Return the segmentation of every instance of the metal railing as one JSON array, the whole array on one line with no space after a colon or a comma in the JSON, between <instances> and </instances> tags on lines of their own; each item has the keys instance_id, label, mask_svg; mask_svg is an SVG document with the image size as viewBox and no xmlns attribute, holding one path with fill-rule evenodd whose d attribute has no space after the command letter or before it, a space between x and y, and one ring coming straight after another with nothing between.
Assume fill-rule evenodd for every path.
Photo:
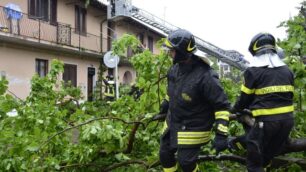
<instances>
[{"instance_id":1,"label":"metal railing","mask_svg":"<svg viewBox=\"0 0 306 172\"><path fill-rule=\"evenodd\" d=\"M144 22L147 23L152 26L157 28L161 30L167 34L174 30L179 29L178 27L156 16L151 13L139 8L135 7L133 7L133 9L131 13L131 16Z\"/></svg>"},{"instance_id":2,"label":"metal railing","mask_svg":"<svg viewBox=\"0 0 306 172\"><path fill-rule=\"evenodd\" d=\"M61 45L77 48L81 51L90 51L96 53L102 52L101 36L96 35L88 33L78 32L77 29L71 27L71 25L62 23L50 23L49 21L45 21L41 18L29 15L25 13L21 13L22 15L21 19L14 19L7 13L8 9L0 5L0 32L12 34L14 36L21 36L25 38L31 38L35 39L39 41L46 41L51 43L55 43ZM12 10L14 12L20 13L16 11Z\"/></svg>"}]
</instances>

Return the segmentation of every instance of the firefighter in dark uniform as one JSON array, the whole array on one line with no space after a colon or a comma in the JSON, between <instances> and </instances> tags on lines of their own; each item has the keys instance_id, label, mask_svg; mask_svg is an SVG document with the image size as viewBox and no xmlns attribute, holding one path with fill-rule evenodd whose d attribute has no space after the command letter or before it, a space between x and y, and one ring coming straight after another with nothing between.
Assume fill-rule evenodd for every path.
<instances>
[{"instance_id":1,"label":"firefighter in dark uniform","mask_svg":"<svg viewBox=\"0 0 306 172\"><path fill-rule=\"evenodd\" d=\"M106 101L114 101L115 97L115 83L113 75L109 75L108 77L107 75L107 80L103 80L105 84L106 87L105 88L104 94Z\"/></svg>"},{"instance_id":2,"label":"firefighter in dark uniform","mask_svg":"<svg viewBox=\"0 0 306 172\"><path fill-rule=\"evenodd\" d=\"M248 49L253 56L253 61L244 73L244 82L241 88L241 94L233 108L233 112L241 111L244 109L250 109L255 120L255 124L246 135L247 161L247 168L249 172L260 172L264 171L264 167L268 165L274 156L276 156L289 137L289 134L294 124L293 115L294 108L293 105L294 78L293 74L287 66L280 59L277 54L275 38L270 33L259 33L252 39Z\"/></svg>"},{"instance_id":3,"label":"firefighter in dark uniform","mask_svg":"<svg viewBox=\"0 0 306 172\"><path fill-rule=\"evenodd\" d=\"M173 59L173 65L168 72L168 89L169 103L163 103L163 107L169 107L169 110L161 110L168 112L160 144L160 161L164 171L169 172L177 171L179 165L184 172L194 172L199 171L197 163L197 157L200 151L200 147L210 141L211 137L211 131L215 122L216 134L213 145L217 152L227 149L227 139L229 112L230 105L218 79L217 75L210 66L210 60L200 51L196 48L194 36L190 32L180 29L169 34L164 44L165 47L168 48L170 55ZM177 158L174 157L177 152Z\"/></svg>"}]
</instances>

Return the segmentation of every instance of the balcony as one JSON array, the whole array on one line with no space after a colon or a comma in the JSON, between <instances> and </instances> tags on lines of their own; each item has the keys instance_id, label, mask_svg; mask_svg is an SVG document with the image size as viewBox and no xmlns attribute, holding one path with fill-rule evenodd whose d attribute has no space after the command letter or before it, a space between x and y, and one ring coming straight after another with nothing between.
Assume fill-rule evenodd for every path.
<instances>
[{"instance_id":1,"label":"balcony","mask_svg":"<svg viewBox=\"0 0 306 172\"><path fill-rule=\"evenodd\" d=\"M19 19L14 19L8 15L8 10L12 10L4 7L0 6L0 40L5 40L11 42L34 46L56 50L61 50L79 54L82 53L88 55L100 57L102 52L101 36L88 33L80 33L74 28L67 24L61 23L52 23L44 21L36 17L23 13L18 12L13 10L11 12L15 12L20 13L22 17Z\"/></svg>"}]
</instances>

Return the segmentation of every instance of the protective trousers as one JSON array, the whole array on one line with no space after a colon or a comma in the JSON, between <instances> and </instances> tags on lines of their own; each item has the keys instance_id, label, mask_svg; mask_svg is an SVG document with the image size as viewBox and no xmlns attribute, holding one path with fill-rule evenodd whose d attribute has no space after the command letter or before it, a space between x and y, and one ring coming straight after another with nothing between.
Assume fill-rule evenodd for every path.
<instances>
[{"instance_id":1,"label":"protective trousers","mask_svg":"<svg viewBox=\"0 0 306 172\"><path fill-rule=\"evenodd\" d=\"M268 165L273 158L275 156L279 153L285 144L288 139L291 130L294 124L293 119L283 119L285 120L271 121L256 121L255 125L251 129L247 136L247 154L248 152L247 159L247 166L248 172L264 172L264 167Z\"/></svg>"},{"instance_id":2,"label":"protective trousers","mask_svg":"<svg viewBox=\"0 0 306 172\"><path fill-rule=\"evenodd\" d=\"M177 163L178 160L178 162L181 168L184 172L194 172L198 171L197 160L200 151L200 147L194 148L176 148L171 146L170 137L170 133L168 130L168 132L164 134L161 138L160 143L160 161L163 168L164 172L173 172L177 171L178 167ZM174 154L177 152L177 160L177 162Z\"/></svg>"}]
</instances>

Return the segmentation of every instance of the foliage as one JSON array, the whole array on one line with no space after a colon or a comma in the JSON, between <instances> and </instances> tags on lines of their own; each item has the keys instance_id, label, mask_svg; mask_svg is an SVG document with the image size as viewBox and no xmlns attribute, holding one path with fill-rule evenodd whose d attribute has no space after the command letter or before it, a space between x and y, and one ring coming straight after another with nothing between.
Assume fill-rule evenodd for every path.
<instances>
[{"instance_id":1,"label":"foliage","mask_svg":"<svg viewBox=\"0 0 306 172\"><path fill-rule=\"evenodd\" d=\"M300 9L300 13L296 16L294 16L290 19L281 23L279 27L285 27L288 35L286 39L283 40L278 42L279 46L285 49L286 55L295 56L301 56L306 54L306 46L305 42L306 38L306 34L305 29L306 31L306 26L305 11L306 1L302 1Z\"/></svg>"},{"instance_id":2,"label":"foliage","mask_svg":"<svg viewBox=\"0 0 306 172\"><path fill-rule=\"evenodd\" d=\"M148 124L150 117L158 111L160 100L165 97L166 90L164 76L170 64L169 58L163 53L154 56L148 49L143 52L135 54L131 61L139 75L136 86L144 92L136 101L133 96L127 95L114 102L108 103L101 101L79 104L78 100L82 97L80 89L72 87L57 80L59 75L63 70L63 62L53 60L49 74L45 77L33 76L31 83L31 91L29 96L23 101L16 100L5 94L8 82L2 78L0 85L0 112L1 116L0 127L0 169L4 171L22 171L26 170L51 171L60 169L64 171L95 171L105 169L111 170L113 164L127 162L128 169L123 171L133 171L146 168L157 160L159 133L159 123ZM136 38L127 35L115 45L113 51L117 53L124 52L125 45L137 45ZM14 117L7 116L7 113L15 109L18 115ZM144 161L143 165L139 160Z\"/></svg>"},{"instance_id":3,"label":"foliage","mask_svg":"<svg viewBox=\"0 0 306 172\"><path fill-rule=\"evenodd\" d=\"M6 77L1 77L0 80L0 95L2 95L6 92L7 88L8 81L4 78Z\"/></svg>"},{"instance_id":4,"label":"foliage","mask_svg":"<svg viewBox=\"0 0 306 172\"><path fill-rule=\"evenodd\" d=\"M99 101L103 99L102 93L105 86L103 83L103 79L104 81L105 79L103 75L104 74L106 70L106 66L105 66L101 63L100 63L98 72L96 86L95 85L93 96L94 100Z\"/></svg>"},{"instance_id":5,"label":"foliage","mask_svg":"<svg viewBox=\"0 0 306 172\"><path fill-rule=\"evenodd\" d=\"M306 38L306 12L305 10L306 0L301 3L300 13L296 16L293 17L287 21L282 22L279 27L285 27L287 34L287 38L278 42L279 46L283 48L286 54L285 61L294 73L295 81L295 90L294 94L295 110L296 108L295 115L295 119L296 125L293 134L294 137L305 137L306 128L304 124L305 124L306 112L305 114L306 104L306 96L305 92L306 86L306 66L303 62L303 58L305 58L306 54L306 46L305 42Z\"/></svg>"},{"instance_id":6,"label":"foliage","mask_svg":"<svg viewBox=\"0 0 306 172\"><path fill-rule=\"evenodd\" d=\"M142 49L138 40L133 35L125 35L113 43L112 50L115 54L123 56L129 47L133 50L134 56L129 59L137 73L137 80L134 86L142 95L138 98L131 94L128 88L120 88L126 92L117 100L109 103L98 97L99 101L80 103L79 101L82 97L80 89L70 86L66 83L56 80L63 71L63 63L54 59L51 69L46 77L34 76L31 81L31 93L25 100L16 100L12 96L5 94L9 82L3 77L0 82L0 171L121 171L161 171L158 161L158 154L160 130L162 127L160 122L151 122L151 117L158 112L161 100L166 97L166 81L165 77L171 63L170 58L162 51L157 55L152 54L149 50ZM282 24L288 28L288 39L278 43L286 50L287 62L295 74L296 83L295 101L298 110L295 115L297 123L293 137L304 137L306 132L305 121L305 73L305 67L301 60L301 55L305 53L304 40L297 37L305 36L300 27L290 24L301 22L299 17ZM200 169L207 171L238 171L242 169L236 164L228 162L213 163L207 162L201 164ZM231 102L234 102L235 98L239 93L240 83L225 78L221 81ZM230 132L234 135L243 133L241 127L236 123L231 123ZM203 154L214 154L209 145L203 147ZM292 165L292 171L300 169L298 166ZM8 116L12 112L16 112L18 116ZM99 76L103 80L102 71ZM306 155L294 154L302 157ZM101 71L105 70L102 65Z\"/></svg>"},{"instance_id":7,"label":"foliage","mask_svg":"<svg viewBox=\"0 0 306 172\"><path fill-rule=\"evenodd\" d=\"M228 78L222 78L221 81L223 87L226 94L228 98L231 103L234 103L237 98L237 95L241 94L240 93L240 92L241 83L240 82L236 82Z\"/></svg>"}]
</instances>

